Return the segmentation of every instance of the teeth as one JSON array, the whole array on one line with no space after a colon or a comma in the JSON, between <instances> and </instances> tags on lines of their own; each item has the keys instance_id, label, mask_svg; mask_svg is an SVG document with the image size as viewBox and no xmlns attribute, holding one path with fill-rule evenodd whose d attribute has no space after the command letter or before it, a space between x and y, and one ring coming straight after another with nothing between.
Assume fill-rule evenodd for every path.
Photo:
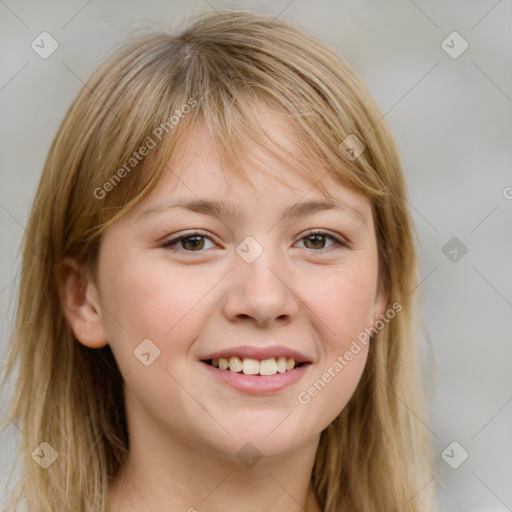
<instances>
[{"instance_id":1,"label":"teeth","mask_svg":"<svg viewBox=\"0 0 512 512\"><path fill-rule=\"evenodd\" d=\"M232 356L229 360L229 365L230 371L234 372L238 372L242 371L242 360L236 356Z\"/></svg>"},{"instance_id":2,"label":"teeth","mask_svg":"<svg viewBox=\"0 0 512 512\"><path fill-rule=\"evenodd\" d=\"M273 375L277 373L277 363L275 358L271 358L271 359L262 360L259 365L259 373L262 375Z\"/></svg>"},{"instance_id":3,"label":"teeth","mask_svg":"<svg viewBox=\"0 0 512 512\"><path fill-rule=\"evenodd\" d=\"M278 357L280 358L271 358L263 360L259 360L251 358L240 358L236 356L233 356L229 358L220 358L212 360L212 366L213 366L222 370L228 370L234 372L241 372L247 375L256 375L271 376L277 373L284 373L291 370L295 367L295 360L292 358Z\"/></svg>"},{"instance_id":4,"label":"teeth","mask_svg":"<svg viewBox=\"0 0 512 512\"><path fill-rule=\"evenodd\" d=\"M260 371L260 364L258 360L249 358L244 358L243 361L242 366L242 370L244 374L253 375L258 374Z\"/></svg>"},{"instance_id":5,"label":"teeth","mask_svg":"<svg viewBox=\"0 0 512 512\"><path fill-rule=\"evenodd\" d=\"M279 357L277 360L277 372L282 373L283 373L286 371L287 367L286 362L286 358L284 357Z\"/></svg>"}]
</instances>

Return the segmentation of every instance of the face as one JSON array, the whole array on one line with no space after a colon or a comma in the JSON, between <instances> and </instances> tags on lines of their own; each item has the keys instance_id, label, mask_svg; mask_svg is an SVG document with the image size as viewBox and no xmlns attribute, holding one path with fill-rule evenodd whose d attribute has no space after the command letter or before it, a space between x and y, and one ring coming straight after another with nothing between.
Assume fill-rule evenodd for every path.
<instances>
[{"instance_id":1,"label":"face","mask_svg":"<svg viewBox=\"0 0 512 512\"><path fill-rule=\"evenodd\" d=\"M359 351L352 343L365 328L371 326L383 311L384 297L377 293L377 249L370 202L363 196L338 183L330 182L330 190L342 207L301 210L296 207L305 202L326 202L326 197L282 165L271 164L286 184L253 168L250 173L252 186L221 165L205 126L198 124L180 152L180 159L170 163L168 172L149 196L105 231L101 245L94 293L101 308L101 322L105 340L110 345L124 378L128 415L144 429L166 433L177 441L217 456L233 457L244 443L251 442L266 456L287 453L314 439L339 414L353 394L366 363L368 345L358 342ZM204 206L191 209L172 205L190 202L215 201L225 204L223 212L210 211ZM274 119L268 121L278 142L289 146L286 127ZM284 372L292 357L303 364ZM224 370L215 366L226 365L221 356L233 366ZM244 371L237 367L238 360L229 358L238 356ZM249 374L254 371L276 375ZM290 215L282 214L293 205Z\"/></svg>"}]
</instances>

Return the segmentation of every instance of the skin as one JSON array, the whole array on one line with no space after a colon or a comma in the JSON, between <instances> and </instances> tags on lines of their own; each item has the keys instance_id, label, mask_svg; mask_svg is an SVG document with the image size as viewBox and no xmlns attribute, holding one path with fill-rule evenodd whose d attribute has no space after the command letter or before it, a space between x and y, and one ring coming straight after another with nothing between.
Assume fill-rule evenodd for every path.
<instances>
[{"instance_id":1,"label":"skin","mask_svg":"<svg viewBox=\"0 0 512 512\"><path fill-rule=\"evenodd\" d=\"M110 503L112 511L235 511L321 511L309 482L320 435L347 404L359 381L367 359L368 346L361 345L362 349L308 404L298 403L297 394L308 389L348 349L355 338L383 314L387 296L378 289L377 248L370 202L364 196L334 181L329 189L338 198L361 212L361 219L339 208L280 221L282 210L298 202L325 199L324 195L279 163L272 162L273 170L286 180L286 185L253 168L249 175L255 190L221 165L205 126L198 123L176 160L151 194L105 231L100 248L97 282L90 280L80 287L82 270L73 260L65 259L61 286L65 313L78 341L93 349L110 344L124 378L130 450L127 464L113 482ZM199 356L244 344L265 346L277 344L297 349L313 361L302 379L275 394L252 397L214 379L203 367ZM143 214L145 210L170 199L222 199L239 208L242 215L223 219L178 208ZM290 131L274 114L261 113L275 140L291 148ZM249 264L235 252L238 245L250 235L263 247L263 254ZM159 356L147 367L134 356L134 349L145 339L149 339L161 350ZM264 455L254 466L245 466L236 455L248 441ZM198 229L205 238L179 241L172 250L161 245L172 237ZM315 240L304 233L309 229L322 229L328 235ZM328 234L351 243L341 247Z\"/></svg>"}]
</instances>

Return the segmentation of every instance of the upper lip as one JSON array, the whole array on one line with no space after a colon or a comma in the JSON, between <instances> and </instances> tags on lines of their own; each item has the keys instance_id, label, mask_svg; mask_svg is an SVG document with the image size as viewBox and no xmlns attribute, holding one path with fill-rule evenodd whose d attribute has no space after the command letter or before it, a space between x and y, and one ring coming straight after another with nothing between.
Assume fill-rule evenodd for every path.
<instances>
[{"instance_id":1,"label":"upper lip","mask_svg":"<svg viewBox=\"0 0 512 512\"><path fill-rule=\"evenodd\" d=\"M297 362L309 363L312 361L305 355L296 350L283 346L277 346L279 345L265 347L245 345L221 350L199 358L203 361L211 359L226 358L237 356L241 358L251 358L259 360L282 357L292 358Z\"/></svg>"}]
</instances>

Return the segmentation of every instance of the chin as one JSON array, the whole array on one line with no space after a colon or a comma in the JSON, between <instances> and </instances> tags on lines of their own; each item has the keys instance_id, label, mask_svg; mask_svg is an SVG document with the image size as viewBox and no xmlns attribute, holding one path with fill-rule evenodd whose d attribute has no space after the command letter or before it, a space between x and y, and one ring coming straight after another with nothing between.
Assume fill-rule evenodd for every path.
<instances>
[{"instance_id":1,"label":"chin","mask_svg":"<svg viewBox=\"0 0 512 512\"><path fill-rule=\"evenodd\" d=\"M269 457L282 457L293 453L314 436L314 432L309 434L302 429L296 428L291 425L285 426L287 419L279 425L283 418L282 416L279 421L273 424L272 428L263 427L259 427L253 424L249 427L246 425L230 425L228 430L233 435L233 439L224 437L224 441L219 445L219 438L212 440L215 444L215 448L229 458L235 457L242 462L247 457L257 459L262 456Z\"/></svg>"}]
</instances>

